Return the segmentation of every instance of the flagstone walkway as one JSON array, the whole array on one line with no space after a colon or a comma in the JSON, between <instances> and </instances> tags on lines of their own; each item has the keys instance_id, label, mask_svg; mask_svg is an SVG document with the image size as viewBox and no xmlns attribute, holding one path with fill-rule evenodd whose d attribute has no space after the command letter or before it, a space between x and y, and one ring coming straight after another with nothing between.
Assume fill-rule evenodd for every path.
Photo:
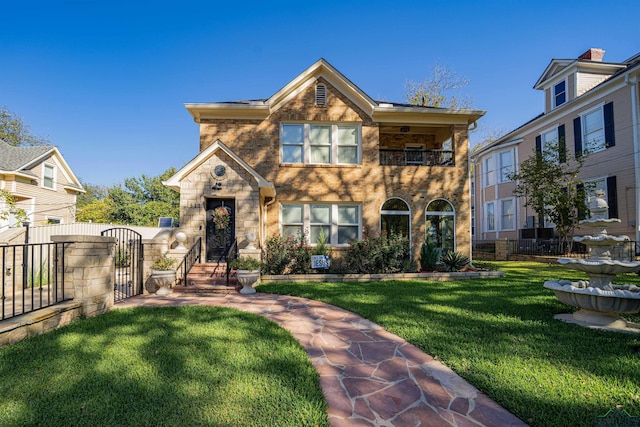
<instances>
[{"instance_id":1,"label":"flagstone walkway","mask_svg":"<svg viewBox=\"0 0 640 427\"><path fill-rule=\"evenodd\" d=\"M522 421L497 404L432 357L374 323L350 312L321 302L295 297L256 293L249 295L233 293L217 296L195 296L175 293L168 296L146 295L134 297L119 303L114 307L197 305L226 306L257 314L271 319L289 331L303 346L320 375L320 382L328 407L329 420L334 427L374 426L487 427L527 426Z\"/></svg>"}]
</instances>

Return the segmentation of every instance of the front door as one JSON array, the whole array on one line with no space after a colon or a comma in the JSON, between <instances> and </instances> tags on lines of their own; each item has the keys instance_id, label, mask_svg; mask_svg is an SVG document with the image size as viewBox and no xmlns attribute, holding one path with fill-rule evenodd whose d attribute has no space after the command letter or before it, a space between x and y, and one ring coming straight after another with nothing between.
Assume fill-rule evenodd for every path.
<instances>
[{"instance_id":1,"label":"front door","mask_svg":"<svg viewBox=\"0 0 640 427\"><path fill-rule=\"evenodd\" d=\"M206 262L212 262L225 261L224 256L232 244L235 238L235 199L207 199L206 208Z\"/></svg>"}]
</instances>

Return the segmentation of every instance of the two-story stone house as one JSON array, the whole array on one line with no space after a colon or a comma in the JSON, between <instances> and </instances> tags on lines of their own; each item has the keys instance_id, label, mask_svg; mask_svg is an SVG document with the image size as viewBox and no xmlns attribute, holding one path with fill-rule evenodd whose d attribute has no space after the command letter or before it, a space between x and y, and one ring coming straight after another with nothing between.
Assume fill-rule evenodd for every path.
<instances>
[{"instance_id":1,"label":"two-story stone house","mask_svg":"<svg viewBox=\"0 0 640 427\"><path fill-rule=\"evenodd\" d=\"M550 238L555 234L554 225L544 218L538 218L532 208L526 206L524 198L515 197L513 193L516 183L511 181L508 175L521 162L550 143L557 144L572 156L589 150L580 178L583 182L590 183L587 197L592 197L596 190L603 190L609 206L609 217L620 218L622 223L608 227L609 234L627 235L633 240L640 241L640 111L640 95L638 84L640 73L640 53L623 62L603 62L603 49L590 49L575 59L552 59L533 87L544 92L544 112L518 128L474 153L475 189L474 209L476 222L474 238L478 240ZM591 231L577 229L576 234L583 234ZM565 154L559 153L559 161L563 161Z\"/></svg>"},{"instance_id":2,"label":"two-story stone house","mask_svg":"<svg viewBox=\"0 0 640 427\"><path fill-rule=\"evenodd\" d=\"M10 192L16 201L16 207L23 209L27 214L29 222L34 225L75 222L77 195L85 191L58 149L52 146L12 146L0 139L0 188ZM20 225L15 223L15 218L9 214L9 218L0 221L0 231ZM0 204L0 210L4 205Z\"/></svg>"},{"instance_id":3,"label":"two-story stone house","mask_svg":"<svg viewBox=\"0 0 640 427\"><path fill-rule=\"evenodd\" d=\"M200 127L200 153L164 184L180 192L181 229L192 240L200 236L206 244L203 250L207 262L215 261L236 238L241 254L254 244L259 247L274 233L288 235L305 232L313 245L322 231L336 253L367 231L374 233L397 230L410 236L415 257L428 232L440 247L470 255L468 128L484 115L484 111L444 109L375 101L327 62L320 59L269 98L249 101L186 104L186 108ZM230 223L225 227L217 227L221 207L229 215Z\"/></svg>"}]
</instances>

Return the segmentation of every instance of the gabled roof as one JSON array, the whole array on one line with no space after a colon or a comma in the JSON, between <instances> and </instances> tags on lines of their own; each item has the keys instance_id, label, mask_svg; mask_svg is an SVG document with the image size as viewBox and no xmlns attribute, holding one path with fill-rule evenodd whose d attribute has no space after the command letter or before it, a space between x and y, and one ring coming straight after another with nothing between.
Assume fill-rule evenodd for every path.
<instances>
[{"instance_id":1,"label":"gabled roof","mask_svg":"<svg viewBox=\"0 0 640 427\"><path fill-rule=\"evenodd\" d=\"M273 183L264 179L263 177L218 139L215 142L204 150L167 180L162 182L162 184L177 191L180 191L180 182L186 177L210 158L218 151L222 151L230 157L241 167L253 177L258 185L262 194L267 197L275 197L275 188Z\"/></svg>"},{"instance_id":2,"label":"gabled roof","mask_svg":"<svg viewBox=\"0 0 640 427\"><path fill-rule=\"evenodd\" d=\"M62 167L62 172L71 184L64 187L80 192L84 192L83 187L66 162L57 148L53 146L13 146L0 139L0 174L9 174L23 176L29 178L37 177L31 170L38 164L53 156L55 156Z\"/></svg>"},{"instance_id":3,"label":"gabled roof","mask_svg":"<svg viewBox=\"0 0 640 427\"><path fill-rule=\"evenodd\" d=\"M545 88L550 80L559 75L564 75L576 70L585 72L589 72L599 74L607 74L612 75L627 66L623 63L605 62L576 59L552 59L551 61L532 88L541 90Z\"/></svg>"},{"instance_id":4,"label":"gabled roof","mask_svg":"<svg viewBox=\"0 0 640 427\"><path fill-rule=\"evenodd\" d=\"M334 67L322 58L312 65L267 99L249 100L229 102L201 103L184 103L186 108L197 123L206 118L225 119L241 118L246 119L259 119L263 120L316 82L321 77L334 87L369 116L377 120L404 123L408 119L411 123L432 122L438 122L445 114L447 119L456 122L472 123L484 115L486 111L476 110L461 110L419 106L405 104L375 101Z\"/></svg>"},{"instance_id":5,"label":"gabled roof","mask_svg":"<svg viewBox=\"0 0 640 427\"><path fill-rule=\"evenodd\" d=\"M0 140L0 171L19 172L28 173L28 166L51 153L53 151L53 147L49 146L22 146L16 147L9 144L2 140Z\"/></svg>"}]
</instances>

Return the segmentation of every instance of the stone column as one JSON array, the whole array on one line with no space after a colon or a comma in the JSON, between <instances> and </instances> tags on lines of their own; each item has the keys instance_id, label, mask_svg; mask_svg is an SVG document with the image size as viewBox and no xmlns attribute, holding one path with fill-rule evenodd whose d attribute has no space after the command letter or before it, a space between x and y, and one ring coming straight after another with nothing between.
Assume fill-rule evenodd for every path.
<instances>
[{"instance_id":1,"label":"stone column","mask_svg":"<svg viewBox=\"0 0 640 427\"><path fill-rule=\"evenodd\" d=\"M508 250L507 239L505 238L503 239L499 239L495 241L495 259L498 260L508 260Z\"/></svg>"},{"instance_id":2,"label":"stone column","mask_svg":"<svg viewBox=\"0 0 640 427\"><path fill-rule=\"evenodd\" d=\"M82 303L82 315L86 317L92 317L108 311L113 307L114 299L114 261L116 241L116 237L77 235L68 235L66 236L51 236L52 243L64 244L64 259L65 265L64 278L65 294Z\"/></svg>"}]
</instances>

